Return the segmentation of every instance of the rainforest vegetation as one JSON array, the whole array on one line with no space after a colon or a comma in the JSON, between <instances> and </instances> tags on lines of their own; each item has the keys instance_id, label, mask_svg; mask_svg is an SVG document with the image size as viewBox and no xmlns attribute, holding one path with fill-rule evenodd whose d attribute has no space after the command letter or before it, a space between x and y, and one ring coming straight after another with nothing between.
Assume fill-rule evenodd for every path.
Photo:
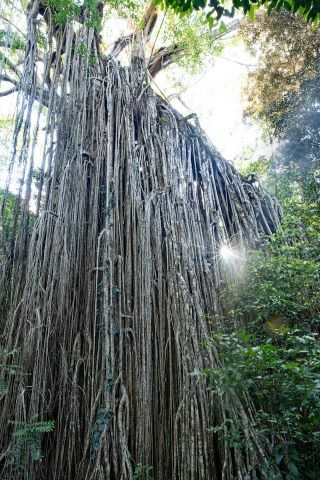
<instances>
[{"instance_id":1,"label":"rainforest vegetation","mask_svg":"<svg viewBox=\"0 0 320 480\"><path fill-rule=\"evenodd\" d=\"M319 480L320 474L320 2L316 0L127 0L3 0L0 4L0 473L2 480L250 480ZM243 143L233 163L222 156L200 124L196 111L187 111L182 93L190 80L209 71L215 89L216 61L235 49L239 58L233 61L244 68L241 84L242 122L255 128L258 148ZM180 109L173 106L165 91L172 82L179 88ZM212 118L212 131L219 125L219 117ZM200 92L210 105L210 91Z\"/></svg>"}]
</instances>

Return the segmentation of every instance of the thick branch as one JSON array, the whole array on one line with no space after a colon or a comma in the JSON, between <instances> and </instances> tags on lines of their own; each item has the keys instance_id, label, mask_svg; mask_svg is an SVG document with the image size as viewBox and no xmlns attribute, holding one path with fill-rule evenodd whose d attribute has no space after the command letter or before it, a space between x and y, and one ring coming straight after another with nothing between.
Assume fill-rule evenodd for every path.
<instances>
[{"instance_id":1,"label":"thick branch","mask_svg":"<svg viewBox=\"0 0 320 480\"><path fill-rule=\"evenodd\" d=\"M158 16L158 10L156 6L153 2L150 2L145 11L143 18L143 28L142 28L145 41L149 40L155 26Z\"/></svg>"},{"instance_id":2,"label":"thick branch","mask_svg":"<svg viewBox=\"0 0 320 480\"><path fill-rule=\"evenodd\" d=\"M184 47L177 45L172 45L172 46L160 48L151 58L148 65L148 69L151 76L153 78L162 70L170 65L176 61L178 57L182 55L184 51Z\"/></svg>"},{"instance_id":3,"label":"thick branch","mask_svg":"<svg viewBox=\"0 0 320 480\"><path fill-rule=\"evenodd\" d=\"M113 57L115 57L119 56L122 51L128 46L130 45L134 38L134 33L127 35L118 39L114 44L112 49L110 53Z\"/></svg>"}]
</instances>

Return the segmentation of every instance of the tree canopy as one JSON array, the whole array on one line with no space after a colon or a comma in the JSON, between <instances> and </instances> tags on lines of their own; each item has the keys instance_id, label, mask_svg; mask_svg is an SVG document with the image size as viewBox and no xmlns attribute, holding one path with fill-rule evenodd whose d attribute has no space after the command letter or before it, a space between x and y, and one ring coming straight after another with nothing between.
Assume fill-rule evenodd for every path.
<instances>
[{"instance_id":1,"label":"tree canopy","mask_svg":"<svg viewBox=\"0 0 320 480\"><path fill-rule=\"evenodd\" d=\"M259 7L263 6L270 12L275 9L279 10L281 8L294 13L298 12L304 16L309 21L314 21L319 19L320 13L320 6L318 0L234 0L230 1L220 0L165 0L160 2L160 4L171 7L177 12L189 12L193 10L206 9L208 10L207 16L209 17L213 15L220 19L223 16L233 16L236 9L242 10L245 14L254 15L254 13Z\"/></svg>"},{"instance_id":2,"label":"tree canopy","mask_svg":"<svg viewBox=\"0 0 320 480\"><path fill-rule=\"evenodd\" d=\"M245 20L241 23L240 33L243 40L251 52L257 59L257 68L249 72L248 81L244 94L247 102L245 108L246 114L261 120L270 127L275 134L280 133L282 124L290 110L290 99L298 95L303 83L314 78L318 75L318 69L320 57L320 30L306 22L301 16L297 16L283 10L273 12L268 16L264 11L257 14L254 22Z\"/></svg>"}]
</instances>

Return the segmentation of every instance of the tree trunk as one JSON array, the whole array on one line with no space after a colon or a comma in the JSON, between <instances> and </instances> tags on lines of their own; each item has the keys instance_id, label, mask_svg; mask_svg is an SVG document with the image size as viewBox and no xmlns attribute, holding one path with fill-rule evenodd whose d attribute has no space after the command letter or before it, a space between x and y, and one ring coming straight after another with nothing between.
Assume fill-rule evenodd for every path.
<instances>
[{"instance_id":1,"label":"tree trunk","mask_svg":"<svg viewBox=\"0 0 320 480\"><path fill-rule=\"evenodd\" d=\"M206 366L220 366L217 354L202 347L219 306L217 291L223 279L219 250L221 245L230 241L243 245L258 239L262 229L257 213L261 211L257 193L250 198L239 175L215 150L201 133L152 92L142 58L134 58L130 68L122 68L111 58L102 61L98 54L93 33L84 31L76 36L68 29L65 34L64 70L49 93L42 181L38 195L39 216L31 229L27 205L17 217L19 233L1 285L3 347L12 352L19 369L9 379L8 394L1 398L0 423L1 462L2 478L14 479L25 478L58 480L81 479L130 480L134 478L187 480L249 478L250 472L265 462L266 445L255 436L250 407L242 404L234 394L222 397L209 391L204 379L199 373ZM39 462L34 455L35 434L20 444L13 432L19 428L8 421L32 423L47 420L55 420L55 431L41 435L43 459ZM33 191L31 170L35 151L32 141L34 125L26 114L20 134L24 140L26 168L24 198L29 207ZM244 432L247 444L243 449L233 450L225 439L209 427L219 426L226 432L229 420ZM35 108L35 89L25 87L21 87L29 108ZM33 53L30 48L24 82L29 82ZM269 210L273 222L278 222L274 204ZM153 467L152 474L147 476L148 467Z\"/></svg>"}]
</instances>

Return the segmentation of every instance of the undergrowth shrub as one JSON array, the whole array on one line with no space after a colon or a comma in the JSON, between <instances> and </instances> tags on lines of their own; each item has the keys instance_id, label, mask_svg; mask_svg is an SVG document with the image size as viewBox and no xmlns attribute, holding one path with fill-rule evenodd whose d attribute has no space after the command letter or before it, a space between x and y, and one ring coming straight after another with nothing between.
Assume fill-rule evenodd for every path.
<instances>
[{"instance_id":1,"label":"undergrowth shrub","mask_svg":"<svg viewBox=\"0 0 320 480\"><path fill-rule=\"evenodd\" d=\"M30 479L29 465L33 463L39 462L44 458L44 454L42 450L42 442L44 434L53 432L56 423L53 420L39 421L35 418L28 422L19 422L12 420L8 422L12 425L12 437L10 447L5 456L6 462L10 470L15 472L21 478ZM8 351L8 350L0 346L0 401L10 394L10 383L13 377L19 375L25 375L21 367L17 361L17 350Z\"/></svg>"},{"instance_id":2,"label":"undergrowth shrub","mask_svg":"<svg viewBox=\"0 0 320 480\"><path fill-rule=\"evenodd\" d=\"M223 330L215 331L207 343L207 348L218 348L223 365L219 368L208 368L202 373L207 377L210 389L223 396L233 391L242 399L250 395L255 411L255 430L269 439L271 455L270 463L279 467L281 477L274 477L270 474L267 478L283 478L287 480L309 479L314 480L320 478L320 337L320 202L314 194L315 189L312 185L309 191L303 192L299 189L285 200L284 208L285 214L281 230L268 241L263 249L257 252L249 252L244 278L222 292L224 310L219 325L224 325ZM214 428L219 435L227 431L230 438L226 438L233 448L244 448L245 439L241 431L227 419L228 425Z\"/></svg>"},{"instance_id":3,"label":"undergrowth shrub","mask_svg":"<svg viewBox=\"0 0 320 480\"><path fill-rule=\"evenodd\" d=\"M55 426L55 421L19 422L14 424L15 428L13 434L13 439L10 454L10 461L19 472L24 472L28 473L28 465L32 462L39 462L43 457L43 453L41 447L42 438L45 433L49 433L53 431Z\"/></svg>"}]
</instances>

